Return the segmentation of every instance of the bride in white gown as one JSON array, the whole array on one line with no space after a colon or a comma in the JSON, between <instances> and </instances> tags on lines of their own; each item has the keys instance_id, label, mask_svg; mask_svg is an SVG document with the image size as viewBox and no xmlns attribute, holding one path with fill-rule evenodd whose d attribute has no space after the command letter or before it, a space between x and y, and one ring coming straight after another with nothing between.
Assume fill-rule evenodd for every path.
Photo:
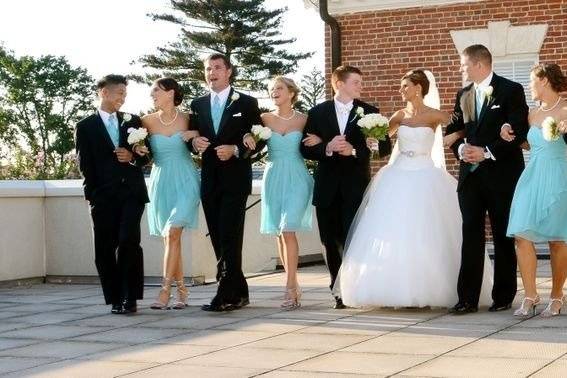
<instances>
[{"instance_id":1,"label":"bride in white gown","mask_svg":"<svg viewBox=\"0 0 567 378\"><path fill-rule=\"evenodd\" d=\"M390 135L398 132L398 141L388 165L380 170L370 183L356 217L351 227L339 276L334 288L348 307L451 307L457 300L457 280L460 266L461 234L461 216L456 192L457 182L445 169L444 152L440 125L448 122L450 115L439 110L439 96L431 73L413 69L402 78L400 92L408 107L396 112L390 119ZM490 304L492 265L486 255L480 305ZM424 101L422 96L429 94Z\"/></svg>"}]
</instances>

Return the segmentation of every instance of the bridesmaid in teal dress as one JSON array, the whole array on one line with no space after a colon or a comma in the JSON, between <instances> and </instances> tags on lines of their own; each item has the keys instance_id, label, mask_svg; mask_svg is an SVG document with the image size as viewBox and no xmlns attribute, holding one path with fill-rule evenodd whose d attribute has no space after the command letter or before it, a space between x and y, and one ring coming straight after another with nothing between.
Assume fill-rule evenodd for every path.
<instances>
[{"instance_id":1,"label":"bridesmaid in teal dress","mask_svg":"<svg viewBox=\"0 0 567 378\"><path fill-rule=\"evenodd\" d=\"M558 65L540 63L531 70L530 85L533 100L540 100L541 106L530 111L529 120L531 127L528 134L528 140L530 151L530 159L517 184L512 203L507 235L516 239L517 257L525 292L521 307L514 312L514 316L528 316L535 314L540 298L537 292L536 281L537 260L534 242L547 242L550 248L552 275L552 289L547 307L540 314L545 317L559 315L563 302L563 288L567 273L567 138L567 101L561 98L559 93L567 90L567 80ZM557 122L562 135L556 140L546 140L541 125L546 117L553 117ZM501 134L502 138L508 141L514 139L512 128L504 125Z\"/></svg>"},{"instance_id":2,"label":"bridesmaid in teal dress","mask_svg":"<svg viewBox=\"0 0 567 378\"><path fill-rule=\"evenodd\" d=\"M300 293L297 277L298 253L299 246L295 232L311 230L312 222L312 213L311 202L313 187L313 180L307 169L299 149L302 137L302 132L306 122L306 116L294 110L293 105L296 101L299 93L299 89L292 79L279 76L273 79L269 85L269 94L277 110L261 115L264 125L272 130L272 136L267 140L268 152L268 162L265 169L262 187L262 202L261 233L275 235L277 239L278 252L286 273L286 292L282 308L290 310L300 307ZM249 147L255 148L253 139L247 135L244 143ZM310 141L315 144L316 140Z\"/></svg>"},{"instance_id":3,"label":"bridesmaid in teal dress","mask_svg":"<svg viewBox=\"0 0 567 378\"><path fill-rule=\"evenodd\" d=\"M182 102L183 96L177 81L170 78L157 79L152 88L151 96L158 111L142 118L143 124L148 130L150 147L153 158L153 165L150 177L149 190L148 220L150 235L163 237L165 246L162 287L158 295L157 301L151 305L151 309L169 309L171 285L175 283L177 290L177 296L171 308L180 309L187 307L188 291L184 284L184 276L182 267L181 236L184 228L194 229L198 227L198 220L200 179L189 151L186 146L185 140L198 135L193 131L189 131L189 116L176 108Z\"/></svg>"}]
</instances>

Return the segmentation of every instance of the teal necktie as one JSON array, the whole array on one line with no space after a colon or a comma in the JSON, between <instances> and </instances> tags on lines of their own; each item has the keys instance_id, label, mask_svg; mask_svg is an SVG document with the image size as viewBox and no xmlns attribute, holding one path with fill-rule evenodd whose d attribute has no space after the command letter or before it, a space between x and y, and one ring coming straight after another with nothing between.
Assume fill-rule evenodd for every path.
<instances>
[{"instance_id":1,"label":"teal necktie","mask_svg":"<svg viewBox=\"0 0 567 378\"><path fill-rule=\"evenodd\" d=\"M220 123L222 116L223 110L221 106L220 99L218 95L215 95L214 100L213 98L212 112L211 112L214 130L216 135L217 134L219 129Z\"/></svg>"},{"instance_id":2,"label":"teal necktie","mask_svg":"<svg viewBox=\"0 0 567 378\"><path fill-rule=\"evenodd\" d=\"M119 143L119 135L118 122L115 114L111 114L108 119L106 127L108 133L115 147L118 147Z\"/></svg>"},{"instance_id":3,"label":"teal necktie","mask_svg":"<svg viewBox=\"0 0 567 378\"><path fill-rule=\"evenodd\" d=\"M476 96L476 114L477 124L478 122L484 100L482 90L479 88L481 87L477 87L475 91L476 93L475 98Z\"/></svg>"}]
</instances>

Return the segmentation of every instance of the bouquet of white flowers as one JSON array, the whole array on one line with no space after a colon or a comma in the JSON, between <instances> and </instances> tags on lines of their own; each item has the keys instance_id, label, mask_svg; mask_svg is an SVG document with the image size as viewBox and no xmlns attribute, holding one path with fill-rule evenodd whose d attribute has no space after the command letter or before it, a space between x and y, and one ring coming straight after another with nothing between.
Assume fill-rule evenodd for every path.
<instances>
[{"instance_id":1,"label":"bouquet of white flowers","mask_svg":"<svg viewBox=\"0 0 567 378\"><path fill-rule=\"evenodd\" d=\"M145 140L148 134L147 130L145 128L141 127L142 128L130 128L127 130L128 134L127 142L131 145L132 145L133 148L137 146L144 146L145 144Z\"/></svg>"},{"instance_id":2,"label":"bouquet of white flowers","mask_svg":"<svg viewBox=\"0 0 567 378\"><path fill-rule=\"evenodd\" d=\"M359 121L358 119L357 125L361 127L362 132L366 138L373 138L379 140L386 140L388 133L389 123L389 119L379 113L365 114ZM372 158L375 158L375 153L379 147L373 145L372 148Z\"/></svg>"},{"instance_id":3,"label":"bouquet of white flowers","mask_svg":"<svg viewBox=\"0 0 567 378\"><path fill-rule=\"evenodd\" d=\"M270 128L259 125L253 125L251 129L251 135L257 145L255 150L259 150L263 149L263 146L259 147L261 142L265 143L272 135L272 132ZM249 148L245 153L243 157L248 158L252 152Z\"/></svg>"},{"instance_id":4,"label":"bouquet of white flowers","mask_svg":"<svg viewBox=\"0 0 567 378\"><path fill-rule=\"evenodd\" d=\"M547 142L558 140L560 137L560 133L558 129L558 124L556 120L552 117L548 117L543 120L542 125L542 129L543 137Z\"/></svg>"}]
</instances>

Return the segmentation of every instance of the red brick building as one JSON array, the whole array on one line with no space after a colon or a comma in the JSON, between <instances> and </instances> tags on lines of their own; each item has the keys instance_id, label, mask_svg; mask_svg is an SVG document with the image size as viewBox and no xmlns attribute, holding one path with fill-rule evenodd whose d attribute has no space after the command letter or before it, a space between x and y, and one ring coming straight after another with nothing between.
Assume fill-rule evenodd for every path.
<instances>
[{"instance_id":1,"label":"red brick building","mask_svg":"<svg viewBox=\"0 0 567 378\"><path fill-rule=\"evenodd\" d=\"M528 103L533 106L527 87L530 67L537 62L557 62L563 69L567 69L567 0L489 0L485 1L473 0L327 0L329 13L338 21L341 35L341 64L350 64L360 67L365 74L364 100L379 105L382 113L387 116L405 105L401 100L398 90L400 77L411 68L429 69L435 75L441 98L442 109L449 111L453 108L456 93L464 84L459 69L459 52L469 45L476 43L484 44L491 50L494 60L494 72L521 83L525 86ZM328 26L325 43L326 53L326 73L328 79L331 71L331 34ZM457 171L457 162L447 149L447 167L454 175ZM315 1L306 0L306 4Z\"/></svg>"}]
</instances>

